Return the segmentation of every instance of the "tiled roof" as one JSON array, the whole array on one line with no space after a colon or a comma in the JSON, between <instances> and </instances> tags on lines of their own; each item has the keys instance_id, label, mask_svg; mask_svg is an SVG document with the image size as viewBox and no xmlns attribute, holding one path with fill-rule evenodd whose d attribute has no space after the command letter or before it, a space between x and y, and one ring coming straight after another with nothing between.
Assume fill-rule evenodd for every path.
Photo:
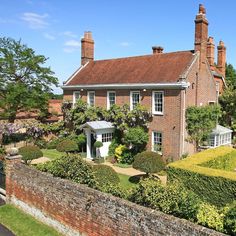
<instances>
[{"instance_id":1,"label":"tiled roof","mask_svg":"<svg viewBox=\"0 0 236 236\"><path fill-rule=\"evenodd\" d=\"M79 127L81 128L81 129L85 127L90 127L91 129L96 130L107 129L114 128L113 124L111 122L103 121L90 121L92 122L87 122Z\"/></svg>"},{"instance_id":2,"label":"tiled roof","mask_svg":"<svg viewBox=\"0 0 236 236\"><path fill-rule=\"evenodd\" d=\"M89 62L86 66L73 76L68 81L66 85L81 85L104 84L114 84L137 83L173 83L178 81L179 77L188 67L191 63L194 57L193 51L180 51L182 52L164 53L151 55L132 57L123 58L106 60L97 60Z\"/></svg>"}]
</instances>

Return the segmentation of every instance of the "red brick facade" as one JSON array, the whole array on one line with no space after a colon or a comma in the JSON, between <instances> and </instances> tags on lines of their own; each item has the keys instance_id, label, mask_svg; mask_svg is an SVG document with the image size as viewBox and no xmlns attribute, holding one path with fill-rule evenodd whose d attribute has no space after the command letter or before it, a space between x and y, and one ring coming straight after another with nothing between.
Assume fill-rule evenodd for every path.
<instances>
[{"instance_id":1,"label":"red brick facade","mask_svg":"<svg viewBox=\"0 0 236 236\"><path fill-rule=\"evenodd\" d=\"M152 131L162 132L162 141L163 155L170 158L177 159L184 153L194 153L194 145L186 142L187 134L185 127L185 112L187 107L195 105L200 106L209 104L209 102L213 102L217 103L216 81L218 80L220 89L223 89L223 68L218 75L216 80L214 73L214 45L213 38L208 36L208 22L206 18L206 10L201 4L195 20L195 51L168 53L163 53L163 48L159 47L153 47L153 55L139 57L115 59L100 61L91 61L72 76L63 87L64 91L64 99L73 101L73 92L77 90L84 101L87 101L87 91L95 91L95 106L107 107L107 91L116 91L116 105L130 104L130 91L140 91L141 102L148 110L152 111L152 91L164 91L164 111L163 115L153 115L153 120L150 124L149 129L149 138L148 149L152 149ZM218 59L220 65L224 61L225 53L225 48L222 41L218 47ZM188 86L180 88L176 87L160 89L157 85L170 84L177 84L184 81ZM116 88L117 84L127 83L126 89ZM157 87L152 89L150 85L147 89L144 83L153 83ZM132 89L133 86L139 84L139 89ZM82 50L82 66L83 64L83 48Z\"/></svg>"}]
</instances>

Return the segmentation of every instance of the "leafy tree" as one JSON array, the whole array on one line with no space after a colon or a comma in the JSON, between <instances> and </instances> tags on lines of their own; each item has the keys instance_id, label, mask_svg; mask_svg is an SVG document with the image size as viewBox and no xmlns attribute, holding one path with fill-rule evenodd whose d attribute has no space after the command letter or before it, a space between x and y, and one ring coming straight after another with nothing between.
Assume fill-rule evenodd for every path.
<instances>
[{"instance_id":1,"label":"leafy tree","mask_svg":"<svg viewBox=\"0 0 236 236\"><path fill-rule=\"evenodd\" d=\"M236 104L236 71L231 64L227 64L229 65L226 65L226 80L227 88L221 96L220 95L219 102L222 108L222 116L220 120L220 123L225 126L229 127L234 130L236 130L236 108L235 110Z\"/></svg>"},{"instance_id":2,"label":"leafy tree","mask_svg":"<svg viewBox=\"0 0 236 236\"><path fill-rule=\"evenodd\" d=\"M21 43L21 41L16 41L10 38L0 38L0 108L2 109L1 116L7 118L9 122L13 123L19 110L23 110L27 111L35 109L43 114L47 113L47 102L50 95L52 85L57 85L58 81L49 67L43 67L47 60L43 55L36 55L34 50Z\"/></svg>"},{"instance_id":3,"label":"leafy tree","mask_svg":"<svg viewBox=\"0 0 236 236\"><path fill-rule=\"evenodd\" d=\"M199 107L193 106L187 108L186 113L186 122L187 128L186 126L189 136L189 141L194 142L196 143L196 147L198 147L201 143L203 141L207 139L213 128L215 128L219 117L221 113L220 107L217 105L211 106L213 105L206 105L208 106L203 106Z\"/></svg>"},{"instance_id":4,"label":"leafy tree","mask_svg":"<svg viewBox=\"0 0 236 236\"><path fill-rule=\"evenodd\" d=\"M148 140L149 139L148 134L143 128L138 126L139 127L136 127L128 128L127 132L125 132L124 137L124 143L129 147L132 149L134 149L134 154L136 154L139 152L143 151L143 150L145 147Z\"/></svg>"}]
</instances>

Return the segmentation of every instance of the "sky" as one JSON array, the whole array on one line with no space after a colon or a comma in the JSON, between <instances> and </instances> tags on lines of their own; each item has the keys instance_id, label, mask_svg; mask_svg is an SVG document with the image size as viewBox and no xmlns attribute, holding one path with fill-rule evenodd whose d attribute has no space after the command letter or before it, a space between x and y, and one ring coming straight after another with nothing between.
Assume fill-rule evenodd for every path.
<instances>
[{"instance_id":1,"label":"sky","mask_svg":"<svg viewBox=\"0 0 236 236\"><path fill-rule=\"evenodd\" d=\"M36 54L41 54L48 58L46 65L51 67L58 79L60 84L67 80L80 66L81 48L80 40L85 31L92 31L93 36L95 43L95 59L106 59L149 54L153 53L151 47L155 45L162 46L166 52L186 50L190 50L194 48L194 20L197 13L199 3L204 4L206 11L206 15L209 22L209 36L213 36L215 41L216 47L220 40L224 41L227 48L227 62L232 64L236 69L236 13L235 15L236 4L236 0L204 0L200 1L192 0L146 0L144 1L138 0L39 0L0 0L0 37L10 37L16 40L21 39L22 43L35 50ZM54 88L54 93L62 93L61 88Z\"/></svg>"}]
</instances>

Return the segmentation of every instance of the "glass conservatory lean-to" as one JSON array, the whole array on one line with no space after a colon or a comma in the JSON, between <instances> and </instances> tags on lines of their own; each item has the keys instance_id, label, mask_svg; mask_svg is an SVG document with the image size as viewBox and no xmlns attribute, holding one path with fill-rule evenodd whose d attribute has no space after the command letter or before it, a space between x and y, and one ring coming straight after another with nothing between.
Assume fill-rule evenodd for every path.
<instances>
[{"instance_id":1,"label":"glass conservatory lean-to","mask_svg":"<svg viewBox=\"0 0 236 236\"><path fill-rule=\"evenodd\" d=\"M216 147L224 145L231 145L232 134L232 130L229 129L220 125L217 125L215 129L213 129L211 135L210 134L209 145L211 147Z\"/></svg>"}]
</instances>

